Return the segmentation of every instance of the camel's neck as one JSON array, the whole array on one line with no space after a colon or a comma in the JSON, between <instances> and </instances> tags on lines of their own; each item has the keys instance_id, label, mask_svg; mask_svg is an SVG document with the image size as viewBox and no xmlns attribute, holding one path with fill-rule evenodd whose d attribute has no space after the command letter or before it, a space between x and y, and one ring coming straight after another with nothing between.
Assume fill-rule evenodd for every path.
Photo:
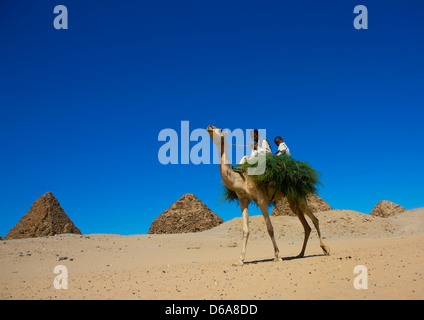
<instances>
[{"instance_id":1,"label":"camel's neck","mask_svg":"<svg viewBox=\"0 0 424 320\"><path fill-rule=\"evenodd\" d=\"M224 137L222 140L220 146L218 146L218 151L220 155L220 171L222 179L225 185L229 188L233 190L235 190L236 189L238 184L242 182L242 179L239 174L233 171L230 165L229 161L227 145L227 144Z\"/></svg>"}]
</instances>

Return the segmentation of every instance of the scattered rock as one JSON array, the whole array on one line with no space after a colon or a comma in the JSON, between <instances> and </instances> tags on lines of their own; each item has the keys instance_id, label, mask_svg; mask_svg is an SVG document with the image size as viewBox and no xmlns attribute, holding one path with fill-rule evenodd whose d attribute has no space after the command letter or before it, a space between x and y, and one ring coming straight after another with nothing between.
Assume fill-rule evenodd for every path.
<instances>
[{"instance_id":1,"label":"scattered rock","mask_svg":"<svg viewBox=\"0 0 424 320\"><path fill-rule=\"evenodd\" d=\"M194 195L189 193L186 193L177 201L161 214L157 219L152 222L148 232L150 234L162 234L181 233L198 232L208 230L224 222L218 215L213 212Z\"/></svg>"},{"instance_id":2,"label":"scattered rock","mask_svg":"<svg viewBox=\"0 0 424 320\"><path fill-rule=\"evenodd\" d=\"M233 248L238 246L237 242L232 242L230 243L229 244L228 242L227 247L233 247Z\"/></svg>"}]
</instances>

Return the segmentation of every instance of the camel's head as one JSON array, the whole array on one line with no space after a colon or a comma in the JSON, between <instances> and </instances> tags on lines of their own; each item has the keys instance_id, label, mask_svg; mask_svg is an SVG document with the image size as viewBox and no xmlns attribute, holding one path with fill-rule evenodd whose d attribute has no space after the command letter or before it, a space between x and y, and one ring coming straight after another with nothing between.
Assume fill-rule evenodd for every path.
<instances>
[{"instance_id":1,"label":"camel's head","mask_svg":"<svg viewBox=\"0 0 424 320\"><path fill-rule=\"evenodd\" d=\"M221 143L224 138L228 135L228 131L223 131L222 129L214 127L215 126L209 125L206 129L210 136L212 140L215 144Z\"/></svg>"}]
</instances>

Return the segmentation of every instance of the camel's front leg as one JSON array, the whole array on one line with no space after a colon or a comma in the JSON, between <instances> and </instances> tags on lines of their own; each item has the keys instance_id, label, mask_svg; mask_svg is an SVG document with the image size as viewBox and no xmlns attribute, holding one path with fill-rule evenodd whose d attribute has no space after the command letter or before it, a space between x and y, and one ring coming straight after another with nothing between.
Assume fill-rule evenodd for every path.
<instances>
[{"instance_id":1,"label":"camel's front leg","mask_svg":"<svg viewBox=\"0 0 424 320\"><path fill-rule=\"evenodd\" d=\"M265 220L266 225L268 233L271 238L273 244L275 257L274 261L282 261L276 241L274 235L274 230L269 216L267 204L261 204L260 207L262 213Z\"/></svg>"},{"instance_id":2,"label":"camel's front leg","mask_svg":"<svg viewBox=\"0 0 424 320\"><path fill-rule=\"evenodd\" d=\"M246 199L239 199L240 209L241 207L242 213L243 233L243 240L242 249L239 261L235 264L233 265L238 266L242 266L244 263L246 252L247 243L249 235L248 216L248 208L250 201Z\"/></svg>"}]
</instances>

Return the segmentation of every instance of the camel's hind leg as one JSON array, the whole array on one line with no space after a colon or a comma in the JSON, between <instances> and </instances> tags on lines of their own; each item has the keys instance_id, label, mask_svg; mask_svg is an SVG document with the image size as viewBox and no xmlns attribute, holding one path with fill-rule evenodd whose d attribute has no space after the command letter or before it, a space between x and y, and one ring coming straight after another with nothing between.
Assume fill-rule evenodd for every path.
<instances>
[{"instance_id":1,"label":"camel's hind leg","mask_svg":"<svg viewBox=\"0 0 424 320\"><path fill-rule=\"evenodd\" d=\"M320 246L322 249L325 255L330 255L330 248L324 244L324 243L321 237L321 234L319 226L319 222L317 218L315 217L311 211L308 206L305 198L304 198L299 201L299 207L301 211L309 217L312 221L317 231L319 238L320 242Z\"/></svg>"},{"instance_id":2,"label":"camel's hind leg","mask_svg":"<svg viewBox=\"0 0 424 320\"><path fill-rule=\"evenodd\" d=\"M307 222L302 211L299 208L296 202L289 199L288 198L290 207L292 210L297 216L302 224L304 228L304 239L302 249L300 253L297 257L303 257L304 255L307 244L311 230L311 228Z\"/></svg>"}]
</instances>

